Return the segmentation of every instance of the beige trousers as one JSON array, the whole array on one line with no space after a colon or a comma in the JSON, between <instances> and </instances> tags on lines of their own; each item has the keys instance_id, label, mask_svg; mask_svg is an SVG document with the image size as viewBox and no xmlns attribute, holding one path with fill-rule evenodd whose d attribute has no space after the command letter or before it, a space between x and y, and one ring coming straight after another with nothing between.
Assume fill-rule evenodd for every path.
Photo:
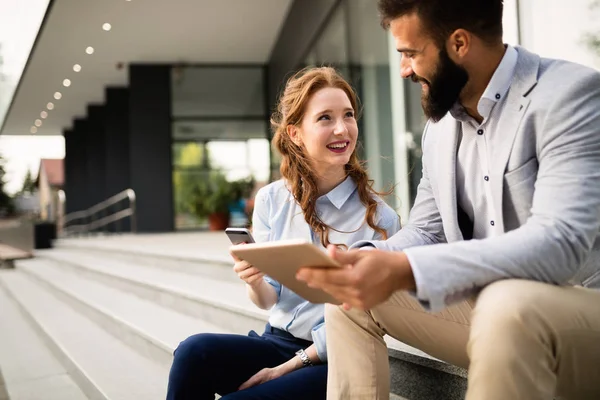
<instances>
[{"instance_id":1,"label":"beige trousers","mask_svg":"<svg viewBox=\"0 0 600 400\"><path fill-rule=\"evenodd\" d=\"M428 313L408 294L397 292L385 303L368 312L355 310L345 311L338 306L327 305L325 313L329 367L327 400L380 400L389 398L390 386L388 355L383 336L386 334L442 360L468 369L468 381L467 400L551 400L555 395L570 399L600 399L600 291L576 287L560 287L524 280L505 280L491 284L482 291L476 300L461 303L436 314Z\"/></svg>"}]
</instances>

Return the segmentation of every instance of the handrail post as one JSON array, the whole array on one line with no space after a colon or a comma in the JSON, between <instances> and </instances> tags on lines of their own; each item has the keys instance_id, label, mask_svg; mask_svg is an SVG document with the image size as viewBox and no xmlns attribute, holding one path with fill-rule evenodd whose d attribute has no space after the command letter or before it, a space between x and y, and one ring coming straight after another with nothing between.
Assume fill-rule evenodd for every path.
<instances>
[{"instance_id":1,"label":"handrail post","mask_svg":"<svg viewBox=\"0 0 600 400\"><path fill-rule=\"evenodd\" d=\"M136 196L135 192L131 189L127 189L127 195L129 199L130 203L131 214L130 219L130 229L131 233L136 233L137 231L137 219L136 200Z\"/></svg>"},{"instance_id":2,"label":"handrail post","mask_svg":"<svg viewBox=\"0 0 600 400\"><path fill-rule=\"evenodd\" d=\"M62 190L58 190L57 193L58 202L57 213L57 236L62 236L64 232L65 228L65 219L66 205L65 207L66 201L66 193Z\"/></svg>"}]
</instances>

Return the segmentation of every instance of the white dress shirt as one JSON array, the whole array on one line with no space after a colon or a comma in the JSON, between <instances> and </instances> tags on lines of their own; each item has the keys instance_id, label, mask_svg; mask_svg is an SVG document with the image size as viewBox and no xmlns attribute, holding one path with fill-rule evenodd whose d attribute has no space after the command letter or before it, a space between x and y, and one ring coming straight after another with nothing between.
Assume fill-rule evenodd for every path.
<instances>
[{"instance_id":1,"label":"white dress shirt","mask_svg":"<svg viewBox=\"0 0 600 400\"><path fill-rule=\"evenodd\" d=\"M492 116L501 114L505 104L505 97L510 87L518 56L517 52L512 46L507 46L505 54L478 103L477 109L483 120L480 125L475 119L468 115L460 104L456 103L450 114L461 123L462 133L458 150L456 169L456 184L459 204L473 223L473 239L480 239L501 234L500 227L496 222L498 216L494 215L494 207L490 185L489 165L494 163L494 148L497 148L497 143L503 140L502 132L498 132L499 119Z\"/></svg>"}]
</instances>

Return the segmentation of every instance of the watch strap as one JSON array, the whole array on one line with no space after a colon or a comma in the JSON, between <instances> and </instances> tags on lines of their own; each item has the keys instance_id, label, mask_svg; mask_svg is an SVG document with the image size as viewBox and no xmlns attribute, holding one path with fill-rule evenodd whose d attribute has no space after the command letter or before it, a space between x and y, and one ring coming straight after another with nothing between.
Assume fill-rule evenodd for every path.
<instances>
[{"instance_id":1,"label":"watch strap","mask_svg":"<svg viewBox=\"0 0 600 400\"><path fill-rule=\"evenodd\" d=\"M304 349L301 349L296 352L296 353L300 358L302 362L304 367L310 367L314 365L307 354Z\"/></svg>"}]
</instances>

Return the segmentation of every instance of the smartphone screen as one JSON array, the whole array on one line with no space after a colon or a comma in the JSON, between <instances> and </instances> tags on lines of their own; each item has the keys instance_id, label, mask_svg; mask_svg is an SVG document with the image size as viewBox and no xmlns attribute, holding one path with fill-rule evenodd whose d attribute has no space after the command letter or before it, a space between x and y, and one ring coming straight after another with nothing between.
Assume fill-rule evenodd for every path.
<instances>
[{"instance_id":1,"label":"smartphone screen","mask_svg":"<svg viewBox=\"0 0 600 400\"><path fill-rule=\"evenodd\" d=\"M254 243L254 240L249 230L245 228L228 228L224 231L229 238L232 244L236 245L243 243Z\"/></svg>"}]
</instances>

